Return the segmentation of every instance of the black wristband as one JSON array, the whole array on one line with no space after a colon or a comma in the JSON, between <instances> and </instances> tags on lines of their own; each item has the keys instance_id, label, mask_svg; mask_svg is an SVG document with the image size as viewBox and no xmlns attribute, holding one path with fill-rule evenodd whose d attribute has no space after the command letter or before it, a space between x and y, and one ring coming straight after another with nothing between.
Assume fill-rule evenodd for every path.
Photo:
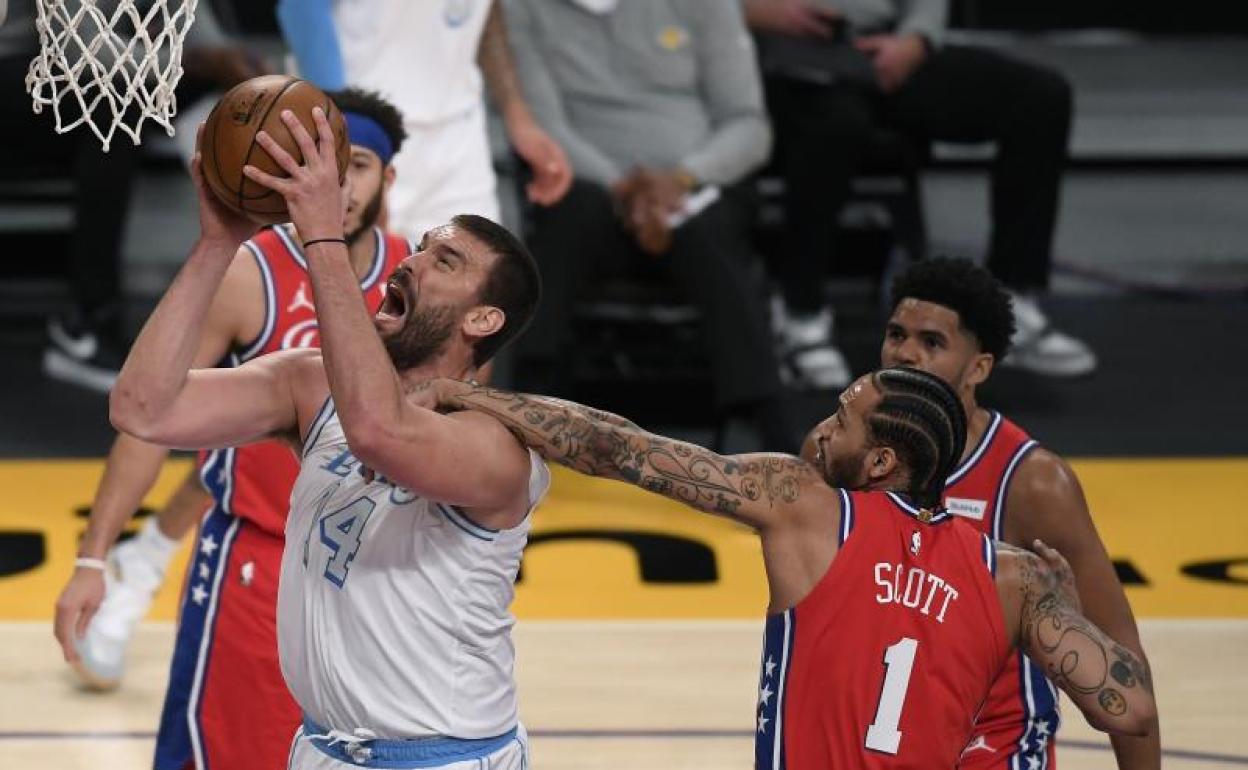
<instances>
[{"instance_id":1,"label":"black wristband","mask_svg":"<svg viewBox=\"0 0 1248 770\"><path fill-rule=\"evenodd\" d=\"M303 242L302 245L305 251L309 246L321 243L337 243L345 245L347 244L346 238L334 238L330 237L328 238L319 238L313 239Z\"/></svg>"}]
</instances>

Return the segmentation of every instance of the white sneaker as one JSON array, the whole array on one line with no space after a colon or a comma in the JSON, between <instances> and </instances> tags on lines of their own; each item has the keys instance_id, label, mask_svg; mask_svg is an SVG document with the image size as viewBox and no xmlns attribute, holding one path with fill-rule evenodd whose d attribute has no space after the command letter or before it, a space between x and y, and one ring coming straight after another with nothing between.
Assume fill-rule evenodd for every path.
<instances>
[{"instance_id":1,"label":"white sneaker","mask_svg":"<svg viewBox=\"0 0 1248 770\"><path fill-rule=\"evenodd\" d=\"M843 353L832 343L833 317L831 309L826 307L817 313L806 315L789 314L781 298L775 297L772 305L773 321L778 337L782 379L786 385L806 389L827 390L845 388L852 380L852 373Z\"/></svg>"},{"instance_id":2,"label":"white sneaker","mask_svg":"<svg viewBox=\"0 0 1248 770\"><path fill-rule=\"evenodd\" d=\"M1012 351L1001 361L1002 365L1019 368L1040 375L1056 377L1076 377L1091 374L1097 367L1098 361L1095 353L1085 342L1052 328L1047 317L1033 298L1011 293L1017 330L1011 342Z\"/></svg>"},{"instance_id":3,"label":"white sneaker","mask_svg":"<svg viewBox=\"0 0 1248 770\"><path fill-rule=\"evenodd\" d=\"M72 666L83 684L90 689L105 691L115 689L120 683L124 667L126 649L140 620L145 616L164 577L164 565L156 564L133 539L115 546L108 556L109 568L105 573L106 589L105 598L89 625L86 634L76 642L81 659Z\"/></svg>"}]
</instances>

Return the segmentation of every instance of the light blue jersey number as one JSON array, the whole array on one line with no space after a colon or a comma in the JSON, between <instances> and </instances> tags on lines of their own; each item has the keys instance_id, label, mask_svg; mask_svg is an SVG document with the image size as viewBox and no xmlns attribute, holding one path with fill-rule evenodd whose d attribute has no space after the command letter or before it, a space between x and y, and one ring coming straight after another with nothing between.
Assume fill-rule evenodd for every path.
<instances>
[{"instance_id":1,"label":"light blue jersey number","mask_svg":"<svg viewBox=\"0 0 1248 770\"><path fill-rule=\"evenodd\" d=\"M324 577L339 587L343 587L347 578L350 564L359 548L365 525L376 504L368 497L361 497L346 506L321 517L319 525L321 542L331 549L332 554L325 567Z\"/></svg>"}]
</instances>

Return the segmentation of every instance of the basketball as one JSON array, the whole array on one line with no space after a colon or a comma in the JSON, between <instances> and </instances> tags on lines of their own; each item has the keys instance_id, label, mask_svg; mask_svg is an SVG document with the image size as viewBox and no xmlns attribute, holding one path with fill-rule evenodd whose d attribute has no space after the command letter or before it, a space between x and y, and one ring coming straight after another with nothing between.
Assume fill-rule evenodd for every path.
<instances>
[{"instance_id":1,"label":"basketball","mask_svg":"<svg viewBox=\"0 0 1248 770\"><path fill-rule=\"evenodd\" d=\"M207 118L201 146L202 172L207 185L225 205L261 224L276 224L289 221L286 203L281 195L246 177L242 169L248 164L281 178L287 174L256 141L256 134L262 129L297 160L302 161L303 156L296 141L281 119L282 110L291 109L315 140L317 133L311 110L318 105L324 110L336 138L336 153L340 184L344 179L350 152L346 125L341 112L326 94L310 82L285 75L264 75L240 83L223 96Z\"/></svg>"}]
</instances>

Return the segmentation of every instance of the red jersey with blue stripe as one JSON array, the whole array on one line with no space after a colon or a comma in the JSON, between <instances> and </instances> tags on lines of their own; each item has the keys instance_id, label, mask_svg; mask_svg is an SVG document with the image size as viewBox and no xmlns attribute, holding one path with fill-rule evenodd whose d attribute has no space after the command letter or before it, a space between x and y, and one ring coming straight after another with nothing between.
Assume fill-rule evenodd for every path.
<instances>
[{"instance_id":1,"label":"red jersey with blue stripe","mask_svg":"<svg viewBox=\"0 0 1248 770\"><path fill-rule=\"evenodd\" d=\"M1052 770L1055 766L1054 735L1060 722L1056 688L1023 653L1015 650L993 687L977 721L974 735L964 751L959 767L980 770ZM976 448L947 481L945 502L949 511L966 520L996 541L1004 540L1004 508L1011 482L1021 462L1038 444L1016 425L995 412L991 412L989 425Z\"/></svg>"},{"instance_id":2,"label":"red jersey with blue stripe","mask_svg":"<svg viewBox=\"0 0 1248 770\"><path fill-rule=\"evenodd\" d=\"M994 578L996 554L992 540L943 510L934 514L917 510L897 494L880 492L842 493L841 549L815 588L791 610L767 618L756 726L756 769L761 770L826 770L830 768L953 768L974 729L974 718L1010 652Z\"/></svg>"},{"instance_id":3,"label":"red jersey with blue stripe","mask_svg":"<svg viewBox=\"0 0 1248 770\"><path fill-rule=\"evenodd\" d=\"M266 228L244 244L256 260L262 280L265 303L264 323L260 335L251 343L232 350L222 366L237 366L258 356L286 349L319 347L319 331L306 259L285 225ZM244 519L275 536L283 537L291 493L299 468L298 458L288 445L278 441L263 441L239 447L215 450L201 455L201 479L221 510ZM370 313L377 311L384 296L385 280L411 251L406 239L372 228L375 251L372 263L360 283Z\"/></svg>"}]
</instances>

